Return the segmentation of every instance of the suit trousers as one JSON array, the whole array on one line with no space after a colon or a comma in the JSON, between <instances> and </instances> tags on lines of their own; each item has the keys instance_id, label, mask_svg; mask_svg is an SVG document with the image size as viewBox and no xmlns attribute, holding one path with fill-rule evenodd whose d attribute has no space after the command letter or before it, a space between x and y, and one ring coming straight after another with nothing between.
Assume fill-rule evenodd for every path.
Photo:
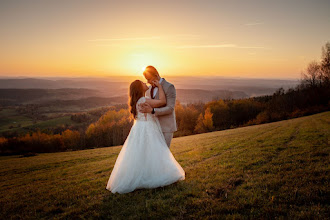
<instances>
[{"instance_id":1,"label":"suit trousers","mask_svg":"<svg viewBox=\"0 0 330 220\"><path fill-rule=\"evenodd\" d=\"M171 141L173 137L173 133L169 132L163 132L163 134L165 138L168 148L170 148Z\"/></svg>"}]
</instances>

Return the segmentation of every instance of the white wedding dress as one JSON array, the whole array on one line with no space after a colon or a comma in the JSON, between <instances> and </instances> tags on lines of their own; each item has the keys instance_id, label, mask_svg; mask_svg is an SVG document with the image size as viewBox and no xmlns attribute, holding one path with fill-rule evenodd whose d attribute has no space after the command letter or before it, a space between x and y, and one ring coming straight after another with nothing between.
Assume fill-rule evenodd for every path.
<instances>
[{"instance_id":1,"label":"white wedding dress","mask_svg":"<svg viewBox=\"0 0 330 220\"><path fill-rule=\"evenodd\" d=\"M136 118L128 136L118 156L107 184L106 189L114 193L127 193L142 188L154 188L168 185L180 180L185 180L185 172L173 156L166 143L157 117L149 113L145 114L138 111ZM142 97L138 100L137 104L145 102L146 98Z\"/></svg>"}]
</instances>

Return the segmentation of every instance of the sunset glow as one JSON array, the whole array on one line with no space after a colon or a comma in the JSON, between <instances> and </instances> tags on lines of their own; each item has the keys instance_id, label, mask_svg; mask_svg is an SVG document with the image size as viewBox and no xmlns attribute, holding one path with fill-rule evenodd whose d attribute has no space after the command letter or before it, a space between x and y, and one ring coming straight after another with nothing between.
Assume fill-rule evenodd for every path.
<instances>
[{"instance_id":1,"label":"sunset glow","mask_svg":"<svg viewBox=\"0 0 330 220\"><path fill-rule=\"evenodd\" d=\"M156 66L160 69L166 69L166 64L168 63L164 57L161 57L161 54L151 53L134 53L129 55L130 56L123 60L122 59L122 63L123 69L126 65L127 67L127 71L132 74L135 75L141 75L141 74L145 69L145 67L152 64L152 65Z\"/></svg>"},{"instance_id":2,"label":"sunset glow","mask_svg":"<svg viewBox=\"0 0 330 220\"><path fill-rule=\"evenodd\" d=\"M144 66L153 65L164 75L181 75L185 76L198 75L274 78L299 78L301 72L309 61L319 59L321 47L330 37L329 21L330 1L324 1L233 1L147 1L139 2L133 1L125 2L101 1L22 1L1 1L0 6L1 41L0 62L0 76L100 76L123 75L140 75Z\"/></svg>"}]
</instances>

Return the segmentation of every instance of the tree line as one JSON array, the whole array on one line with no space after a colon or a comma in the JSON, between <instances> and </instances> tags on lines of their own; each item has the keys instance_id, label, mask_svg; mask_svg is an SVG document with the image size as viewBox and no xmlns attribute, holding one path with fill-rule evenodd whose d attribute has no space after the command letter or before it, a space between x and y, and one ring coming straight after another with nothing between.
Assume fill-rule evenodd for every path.
<instances>
[{"instance_id":1,"label":"tree line","mask_svg":"<svg viewBox=\"0 0 330 220\"><path fill-rule=\"evenodd\" d=\"M272 95L232 100L233 99L220 99L206 103L202 103L183 105L177 102L175 109L178 131L173 135L176 137L221 130L239 127L266 123L303 116L329 110L330 106L330 43L328 42L322 48L321 60L319 62L315 61L310 62L306 68L302 73L301 77L300 84L293 88L286 90L280 88ZM76 131L68 129L58 134L47 134L40 131L31 132L23 136L7 138L0 136L0 154L24 154L44 152L53 152L113 146L119 145L123 144L133 124L128 109L123 106L123 108L112 109L102 113L98 121L92 123L83 131ZM85 115L72 116L72 120L83 121L88 120Z\"/></svg>"}]
</instances>

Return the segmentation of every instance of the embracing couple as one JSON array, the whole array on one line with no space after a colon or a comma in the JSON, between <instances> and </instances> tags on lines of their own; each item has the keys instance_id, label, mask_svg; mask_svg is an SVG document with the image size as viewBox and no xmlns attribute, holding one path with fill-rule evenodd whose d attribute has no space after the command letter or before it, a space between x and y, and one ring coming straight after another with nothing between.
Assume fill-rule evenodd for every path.
<instances>
[{"instance_id":1,"label":"embracing couple","mask_svg":"<svg viewBox=\"0 0 330 220\"><path fill-rule=\"evenodd\" d=\"M185 179L185 172L173 156L169 148L173 137L173 134L177 129L174 109L176 100L176 91L174 86L159 75L158 71L152 66L148 66L143 73L144 77L151 86L149 87L140 80L136 80L130 85L129 92L129 104L130 112L134 119L134 123L126 140L118 156L107 184L106 189L114 193L126 193L134 191L135 189L148 188L155 188L168 185L178 181Z\"/></svg>"}]
</instances>

